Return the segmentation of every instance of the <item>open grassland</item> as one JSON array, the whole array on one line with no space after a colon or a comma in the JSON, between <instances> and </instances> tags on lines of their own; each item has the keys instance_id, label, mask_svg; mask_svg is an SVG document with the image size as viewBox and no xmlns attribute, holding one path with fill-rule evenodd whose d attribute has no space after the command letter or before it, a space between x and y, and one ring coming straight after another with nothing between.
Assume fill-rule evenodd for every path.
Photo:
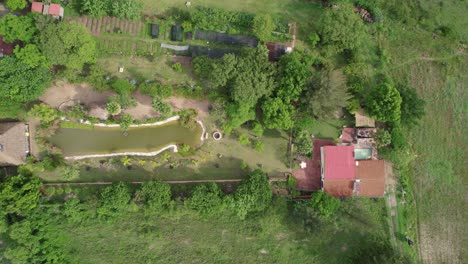
<instances>
[{"instance_id":1,"label":"open grassland","mask_svg":"<svg viewBox=\"0 0 468 264\"><path fill-rule=\"evenodd\" d=\"M417 219L412 218L403 220L410 225L417 225L419 233L418 246L421 259L425 263L462 263L467 234L465 225L466 213L466 197L463 186L467 185L466 152L466 113L468 97L466 93L468 58L464 55L460 54L455 56L433 58L425 57L413 60L392 71L397 78L407 78L412 85L426 102L426 115L423 119L420 126L412 130L409 137L416 159L411 164L410 175L413 182L416 201Z\"/></svg>"},{"instance_id":2,"label":"open grassland","mask_svg":"<svg viewBox=\"0 0 468 264\"><path fill-rule=\"evenodd\" d=\"M94 219L77 225L64 222L49 228L62 243L65 251L76 263L251 263L348 263L353 260L359 262L358 249L375 250L379 240L368 241L385 233L386 227L382 217L385 213L384 201L355 200L345 204L343 210L336 218L336 225L320 223L305 215L295 215L285 200L277 200L264 214L251 217L243 221L228 214L202 219L180 206L171 212L161 215L145 217L141 211L130 211L113 222L100 222Z\"/></svg>"}]
</instances>

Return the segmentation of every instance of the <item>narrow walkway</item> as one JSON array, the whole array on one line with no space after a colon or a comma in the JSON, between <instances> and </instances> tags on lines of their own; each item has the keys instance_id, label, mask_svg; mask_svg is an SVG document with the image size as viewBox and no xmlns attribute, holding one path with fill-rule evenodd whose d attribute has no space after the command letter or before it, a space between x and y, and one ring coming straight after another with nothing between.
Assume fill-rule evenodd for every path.
<instances>
[{"instance_id":1,"label":"narrow walkway","mask_svg":"<svg viewBox=\"0 0 468 264\"><path fill-rule=\"evenodd\" d=\"M61 183L46 183L42 185L45 186L78 186L97 185L110 185L114 183L115 182L63 182ZM239 182L243 180L241 179L230 179L226 180L198 180L176 181L161 181L163 182L171 184L177 184L196 183L208 183L213 182L218 183ZM132 182L127 182L125 183L137 184L141 184L147 181L134 181Z\"/></svg>"}]
</instances>

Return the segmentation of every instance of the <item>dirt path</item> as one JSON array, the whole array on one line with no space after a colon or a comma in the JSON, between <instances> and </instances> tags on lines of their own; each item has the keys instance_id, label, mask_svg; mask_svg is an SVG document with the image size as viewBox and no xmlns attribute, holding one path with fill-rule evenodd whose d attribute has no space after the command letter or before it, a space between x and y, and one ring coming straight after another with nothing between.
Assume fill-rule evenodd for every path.
<instances>
[{"instance_id":1,"label":"dirt path","mask_svg":"<svg viewBox=\"0 0 468 264\"><path fill-rule=\"evenodd\" d=\"M198 117L199 119L203 119L207 117L209 113L209 108L210 104L209 101L205 100L201 101L192 99L188 99L179 97L171 97L165 100L165 101L170 104L172 105L173 109L177 111L179 110L191 108L197 110L198 112Z\"/></svg>"}]
</instances>

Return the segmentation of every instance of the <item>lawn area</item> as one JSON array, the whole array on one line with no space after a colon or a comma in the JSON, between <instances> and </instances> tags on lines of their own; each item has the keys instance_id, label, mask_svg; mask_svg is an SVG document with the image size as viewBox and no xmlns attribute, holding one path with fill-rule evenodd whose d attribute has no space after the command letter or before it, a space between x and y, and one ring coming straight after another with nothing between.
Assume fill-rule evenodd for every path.
<instances>
[{"instance_id":1,"label":"lawn area","mask_svg":"<svg viewBox=\"0 0 468 264\"><path fill-rule=\"evenodd\" d=\"M157 55L154 57L134 57L114 55L114 56L103 57L98 59L98 64L104 68L105 70L118 76L121 78L134 78L138 80L157 80L163 83L176 84L187 84L192 80L191 75L191 69L184 68L182 73L177 72L172 69L172 56L168 55ZM125 69L123 73L118 73L118 69L123 66Z\"/></svg>"},{"instance_id":2,"label":"lawn area","mask_svg":"<svg viewBox=\"0 0 468 264\"><path fill-rule=\"evenodd\" d=\"M318 0L317 2L297 0L238 0L226 1L208 0L192 1L192 7L188 8L184 4L188 1L182 0L141 0L144 6L144 13L147 15L155 15L162 14L169 11L172 8L176 8L188 11L192 10L197 6L202 6L220 8L233 11L242 11L252 13L257 13L262 14L267 13L290 22L296 21L298 23L298 27L300 38L303 39L307 36L315 29L314 24L314 18L318 18L323 9L322 10L322 5Z\"/></svg>"},{"instance_id":3,"label":"lawn area","mask_svg":"<svg viewBox=\"0 0 468 264\"><path fill-rule=\"evenodd\" d=\"M64 221L56 225L50 225L48 229L61 241L60 246L75 263L248 263L347 263L351 260L365 262L356 250L364 248L375 252L375 245L368 242L370 237L374 238L385 233L386 229L382 216L385 212L383 201L357 200L343 204L343 213L337 216L337 223L332 225L311 221L304 221L307 215L295 214L284 199L276 199L266 212L257 216L253 216L243 221L228 214L202 219L180 206L171 213L145 217L141 211L130 211L112 222L104 222L96 220L87 221L81 224L71 224Z\"/></svg>"}]
</instances>

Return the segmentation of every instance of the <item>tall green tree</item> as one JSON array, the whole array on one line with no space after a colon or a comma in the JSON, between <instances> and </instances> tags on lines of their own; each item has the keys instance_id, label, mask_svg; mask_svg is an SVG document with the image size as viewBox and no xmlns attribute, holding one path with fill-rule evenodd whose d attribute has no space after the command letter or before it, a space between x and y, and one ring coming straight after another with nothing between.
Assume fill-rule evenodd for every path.
<instances>
[{"instance_id":1,"label":"tall green tree","mask_svg":"<svg viewBox=\"0 0 468 264\"><path fill-rule=\"evenodd\" d=\"M347 91L346 80L344 75L339 69L322 73L319 80L314 83L312 89L308 91L303 102L308 112L317 118L323 119L329 116L341 107L346 106L350 97Z\"/></svg>"},{"instance_id":2,"label":"tall green tree","mask_svg":"<svg viewBox=\"0 0 468 264\"><path fill-rule=\"evenodd\" d=\"M0 19L0 33L3 37L5 42L12 42L16 40L20 40L26 43L30 43L37 30L34 23L34 19L30 15L26 16L16 16L12 14L8 14Z\"/></svg>"},{"instance_id":3,"label":"tall green tree","mask_svg":"<svg viewBox=\"0 0 468 264\"><path fill-rule=\"evenodd\" d=\"M25 63L29 66L33 68L41 66L42 67L47 67L48 63L47 59L35 44L28 44L23 47L17 46L16 46L14 50L14 53L17 58Z\"/></svg>"},{"instance_id":4,"label":"tall green tree","mask_svg":"<svg viewBox=\"0 0 468 264\"><path fill-rule=\"evenodd\" d=\"M420 98L417 93L415 89L407 86L398 86L398 90L402 99L401 106L401 121L403 125L410 127L418 124L420 120L425 114L425 101Z\"/></svg>"},{"instance_id":5,"label":"tall green tree","mask_svg":"<svg viewBox=\"0 0 468 264\"><path fill-rule=\"evenodd\" d=\"M253 29L253 34L261 41L266 41L271 38L272 31L275 29L275 24L273 20L270 15L266 14L259 14L254 17L253 22L252 31Z\"/></svg>"},{"instance_id":6,"label":"tall green tree","mask_svg":"<svg viewBox=\"0 0 468 264\"><path fill-rule=\"evenodd\" d=\"M62 65L73 70L82 70L84 63L93 63L96 59L96 44L89 32L83 25L72 22L65 22L49 24L39 35L39 46L45 55L53 65Z\"/></svg>"},{"instance_id":7,"label":"tall green tree","mask_svg":"<svg viewBox=\"0 0 468 264\"><path fill-rule=\"evenodd\" d=\"M360 46L367 37L367 28L363 21L356 12L354 12L352 4L340 3L337 8L328 8L324 10L321 20L319 22L319 31L321 42L331 53L338 53L347 50L353 50Z\"/></svg>"},{"instance_id":8,"label":"tall green tree","mask_svg":"<svg viewBox=\"0 0 468 264\"><path fill-rule=\"evenodd\" d=\"M268 207L271 202L272 196L272 191L268 180L264 172L256 170L251 173L247 179L243 180L233 195L232 201L230 203L239 218L244 219L249 213L260 212L264 210Z\"/></svg>"},{"instance_id":9,"label":"tall green tree","mask_svg":"<svg viewBox=\"0 0 468 264\"><path fill-rule=\"evenodd\" d=\"M263 120L266 127L271 129L275 128L284 129L288 129L293 126L293 122L292 117L295 111L293 106L289 103L285 103L280 98L276 97L277 98L269 98L265 100L261 107L263 115Z\"/></svg>"},{"instance_id":10,"label":"tall green tree","mask_svg":"<svg viewBox=\"0 0 468 264\"><path fill-rule=\"evenodd\" d=\"M6 102L10 105L28 102L35 100L41 95L50 82L51 76L47 69L40 67L36 68L32 68L25 63L13 57L8 57L0 60L0 101Z\"/></svg>"},{"instance_id":11,"label":"tall green tree","mask_svg":"<svg viewBox=\"0 0 468 264\"><path fill-rule=\"evenodd\" d=\"M369 96L367 100L367 109L368 113L377 119L377 120L385 122L399 122L401 117L401 109L402 99L398 90L393 86L391 84L385 83L374 88Z\"/></svg>"},{"instance_id":12,"label":"tall green tree","mask_svg":"<svg viewBox=\"0 0 468 264\"><path fill-rule=\"evenodd\" d=\"M220 212L222 210L223 206L222 192L219 187L216 183L209 183L207 184L197 185L192 193L191 197L186 203L188 207L198 212L201 216L208 217Z\"/></svg>"},{"instance_id":13,"label":"tall green tree","mask_svg":"<svg viewBox=\"0 0 468 264\"><path fill-rule=\"evenodd\" d=\"M297 101L305 88L308 80L309 80L311 75L310 71L312 63L312 59L308 55L297 52L293 52L282 56L278 64L279 65L278 76L280 76L278 81L278 85L276 94L285 102Z\"/></svg>"}]
</instances>

